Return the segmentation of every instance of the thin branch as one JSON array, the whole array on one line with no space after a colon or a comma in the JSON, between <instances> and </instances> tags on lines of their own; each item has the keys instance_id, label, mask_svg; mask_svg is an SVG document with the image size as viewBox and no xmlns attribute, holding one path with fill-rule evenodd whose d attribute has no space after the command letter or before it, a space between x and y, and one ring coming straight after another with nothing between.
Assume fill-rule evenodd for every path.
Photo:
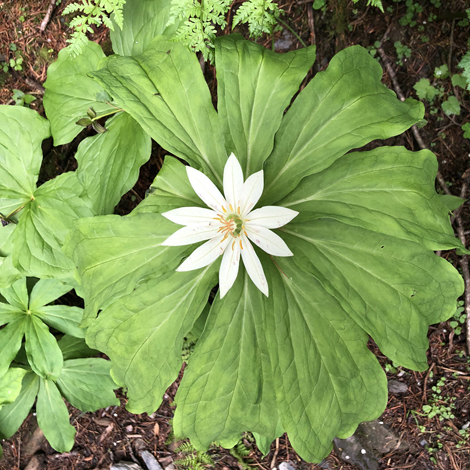
<instances>
[{"instance_id":1,"label":"thin branch","mask_svg":"<svg viewBox=\"0 0 470 470\"><path fill-rule=\"evenodd\" d=\"M40 26L40 31L43 32L44 32L49 22L56 3L56 0L51 0L45 16Z\"/></svg>"},{"instance_id":2,"label":"thin branch","mask_svg":"<svg viewBox=\"0 0 470 470\"><path fill-rule=\"evenodd\" d=\"M461 268L465 286L465 291L464 295L465 301L466 325L466 340L467 352L470 356L470 272L468 260L468 256L464 255L459 258L459 263ZM383 51L382 47L378 47L378 51L389 74L397 95L402 102L405 98L400 88L394 71L390 64L390 62ZM454 215L457 226L457 234L463 246L466 247L466 239L464 227L461 216L459 212L455 212ZM427 148L422 138L416 125L412 125L412 130L419 147L423 150ZM445 194L452 195L442 175L438 170L437 175L437 180ZM468 185L468 172L464 172L464 181L460 196L464 200Z\"/></svg>"}]
</instances>

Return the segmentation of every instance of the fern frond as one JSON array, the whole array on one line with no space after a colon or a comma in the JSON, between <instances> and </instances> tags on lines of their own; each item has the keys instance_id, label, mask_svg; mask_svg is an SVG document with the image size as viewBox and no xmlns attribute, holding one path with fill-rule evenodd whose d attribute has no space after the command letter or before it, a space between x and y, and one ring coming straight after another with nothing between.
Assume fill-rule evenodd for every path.
<instances>
[{"instance_id":1,"label":"fern frond","mask_svg":"<svg viewBox=\"0 0 470 470\"><path fill-rule=\"evenodd\" d=\"M114 13L114 21L121 28L123 24L123 16L122 9L127 0L78 0L77 2L69 4L64 10L63 15L76 14L78 15L70 21L69 27L74 30L70 38L66 41L70 43L70 50L72 57L80 54L87 39L85 34L94 32L90 25L100 26L102 23L109 28L114 30L114 25L110 17Z\"/></svg>"}]
</instances>

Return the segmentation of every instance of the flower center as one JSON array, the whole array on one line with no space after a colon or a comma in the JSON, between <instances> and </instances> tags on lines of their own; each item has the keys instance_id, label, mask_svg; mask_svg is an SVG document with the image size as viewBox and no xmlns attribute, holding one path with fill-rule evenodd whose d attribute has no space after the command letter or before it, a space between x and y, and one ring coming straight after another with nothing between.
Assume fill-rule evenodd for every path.
<instances>
[{"instance_id":1,"label":"flower center","mask_svg":"<svg viewBox=\"0 0 470 470\"><path fill-rule=\"evenodd\" d=\"M224 234L223 241L230 235L236 240L244 230L244 222L238 213L230 213L228 214L218 214L219 217L215 218L220 222L221 225L218 231ZM240 246L243 250L242 244L240 238ZM232 245L236 244L234 239L234 241Z\"/></svg>"}]
</instances>

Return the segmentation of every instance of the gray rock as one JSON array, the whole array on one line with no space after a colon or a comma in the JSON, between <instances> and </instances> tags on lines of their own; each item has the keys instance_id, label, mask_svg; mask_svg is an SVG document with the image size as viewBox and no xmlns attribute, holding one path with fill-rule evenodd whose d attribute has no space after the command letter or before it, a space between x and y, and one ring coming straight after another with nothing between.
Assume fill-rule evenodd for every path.
<instances>
[{"instance_id":1,"label":"gray rock","mask_svg":"<svg viewBox=\"0 0 470 470\"><path fill-rule=\"evenodd\" d=\"M275 50L288 51L294 42L295 41L295 37L290 33L288 31L284 30L282 36L282 38L277 40L274 45Z\"/></svg>"},{"instance_id":2,"label":"gray rock","mask_svg":"<svg viewBox=\"0 0 470 470\"><path fill-rule=\"evenodd\" d=\"M286 462L281 462L278 467L278 470L296 470L296 468L293 464L293 463L289 461L284 461Z\"/></svg>"},{"instance_id":3,"label":"gray rock","mask_svg":"<svg viewBox=\"0 0 470 470\"><path fill-rule=\"evenodd\" d=\"M360 437L355 434L347 439L334 439L334 445L335 451L338 457L345 462L356 465L361 470L378 470L378 457L370 448L368 452L364 447L364 445L361 441Z\"/></svg>"},{"instance_id":4,"label":"gray rock","mask_svg":"<svg viewBox=\"0 0 470 470\"><path fill-rule=\"evenodd\" d=\"M346 439L334 439L334 447L338 457L345 462L355 464L360 470L377 470L378 466L378 461L381 454L385 454L391 451L398 451L405 452L409 449L409 445L401 440L382 423L377 420L374 421L361 423L358 427L354 435Z\"/></svg>"},{"instance_id":5,"label":"gray rock","mask_svg":"<svg viewBox=\"0 0 470 470\"><path fill-rule=\"evenodd\" d=\"M112 465L110 469L111 470L143 470L141 466L133 462L128 462L122 461L120 462Z\"/></svg>"},{"instance_id":6,"label":"gray rock","mask_svg":"<svg viewBox=\"0 0 470 470\"><path fill-rule=\"evenodd\" d=\"M393 450L397 450L401 452L405 452L409 450L409 446L406 442L402 441L384 424L376 420L369 422L364 422L359 425L355 434L361 435L361 441L365 444L365 448L369 447L373 451L379 454L386 454Z\"/></svg>"},{"instance_id":7,"label":"gray rock","mask_svg":"<svg viewBox=\"0 0 470 470\"><path fill-rule=\"evenodd\" d=\"M326 470L330 470L331 468L328 463L329 462L323 461L317 465L322 469Z\"/></svg>"},{"instance_id":8,"label":"gray rock","mask_svg":"<svg viewBox=\"0 0 470 470\"><path fill-rule=\"evenodd\" d=\"M148 470L163 470L162 466L159 463L156 459L149 451L145 450L140 453L141 458L144 460Z\"/></svg>"},{"instance_id":9,"label":"gray rock","mask_svg":"<svg viewBox=\"0 0 470 470\"><path fill-rule=\"evenodd\" d=\"M391 393L398 394L405 393L408 391L408 387L405 383L395 380L389 380L388 383L388 391Z\"/></svg>"}]
</instances>

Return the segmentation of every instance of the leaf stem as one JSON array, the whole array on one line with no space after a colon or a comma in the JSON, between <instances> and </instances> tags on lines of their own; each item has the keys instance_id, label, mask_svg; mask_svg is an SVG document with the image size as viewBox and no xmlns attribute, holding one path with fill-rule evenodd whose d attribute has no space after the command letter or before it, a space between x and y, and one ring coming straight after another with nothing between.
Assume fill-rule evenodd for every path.
<instances>
[{"instance_id":1,"label":"leaf stem","mask_svg":"<svg viewBox=\"0 0 470 470\"><path fill-rule=\"evenodd\" d=\"M104 117L116 114L119 112L123 111L124 110L120 108L116 108L116 110L96 117L91 119L92 122L96 121Z\"/></svg>"}]
</instances>

